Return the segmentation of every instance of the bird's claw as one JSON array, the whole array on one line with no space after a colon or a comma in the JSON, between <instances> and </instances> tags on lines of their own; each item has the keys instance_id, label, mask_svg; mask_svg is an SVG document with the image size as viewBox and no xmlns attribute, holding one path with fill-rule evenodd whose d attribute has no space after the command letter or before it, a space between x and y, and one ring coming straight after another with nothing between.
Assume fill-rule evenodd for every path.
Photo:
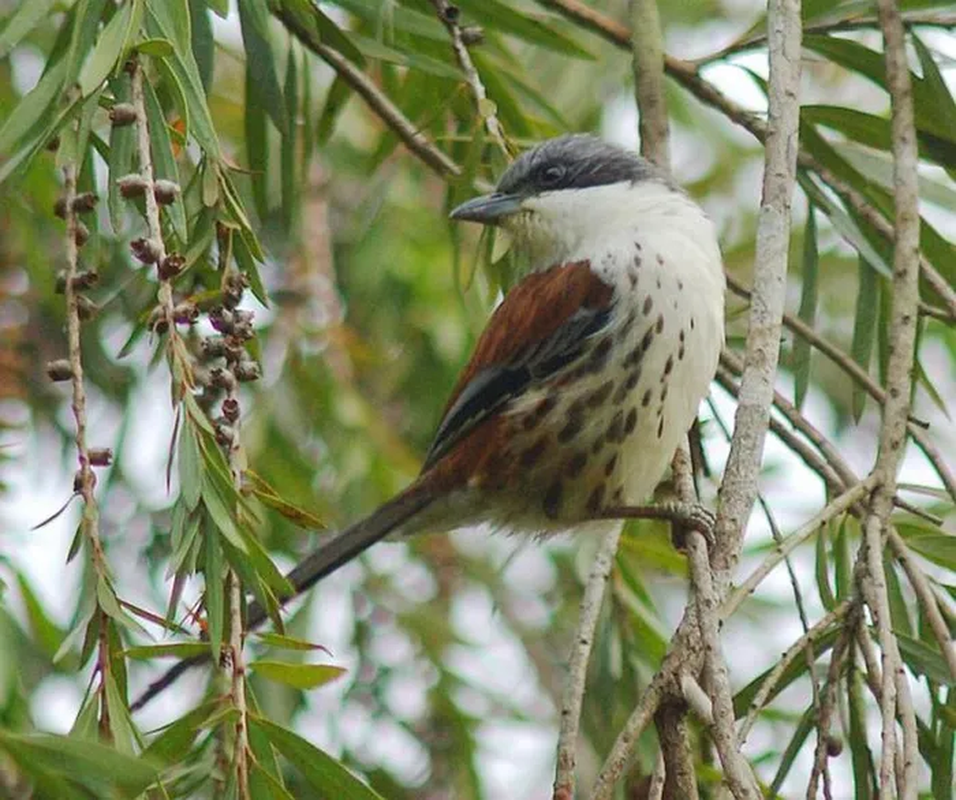
<instances>
[{"instance_id":1,"label":"bird's claw","mask_svg":"<svg viewBox=\"0 0 956 800\"><path fill-rule=\"evenodd\" d=\"M672 541L676 549L683 551L687 549L687 535L689 530L697 531L704 537L710 550L714 547L716 541L715 536L716 516L711 510L699 503L692 503L677 501L663 504L671 520L674 524L672 528Z\"/></svg>"}]
</instances>

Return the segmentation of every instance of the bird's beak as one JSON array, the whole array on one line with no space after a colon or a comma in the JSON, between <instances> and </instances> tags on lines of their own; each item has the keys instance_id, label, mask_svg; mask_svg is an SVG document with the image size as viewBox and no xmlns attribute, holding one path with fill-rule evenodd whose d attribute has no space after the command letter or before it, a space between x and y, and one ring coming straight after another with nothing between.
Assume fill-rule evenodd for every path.
<instances>
[{"instance_id":1,"label":"bird's beak","mask_svg":"<svg viewBox=\"0 0 956 800\"><path fill-rule=\"evenodd\" d=\"M521 199L517 194L493 193L468 200L455 208L450 214L451 218L457 220L471 221L483 224L495 224L504 218L521 211Z\"/></svg>"}]
</instances>

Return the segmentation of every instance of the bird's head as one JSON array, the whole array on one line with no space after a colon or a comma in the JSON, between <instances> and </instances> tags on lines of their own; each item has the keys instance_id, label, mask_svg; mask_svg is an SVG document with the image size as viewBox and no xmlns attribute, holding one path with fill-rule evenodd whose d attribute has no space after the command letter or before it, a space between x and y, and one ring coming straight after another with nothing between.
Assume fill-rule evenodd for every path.
<instances>
[{"instance_id":1,"label":"bird's head","mask_svg":"<svg viewBox=\"0 0 956 800\"><path fill-rule=\"evenodd\" d=\"M591 135L568 135L546 141L525 152L504 172L493 193L471 199L451 211L451 218L499 226L511 235L518 250L530 257L533 269L586 252L592 240L600 241L621 228L622 219L630 213L642 185L673 188L662 171L636 154Z\"/></svg>"}]
</instances>

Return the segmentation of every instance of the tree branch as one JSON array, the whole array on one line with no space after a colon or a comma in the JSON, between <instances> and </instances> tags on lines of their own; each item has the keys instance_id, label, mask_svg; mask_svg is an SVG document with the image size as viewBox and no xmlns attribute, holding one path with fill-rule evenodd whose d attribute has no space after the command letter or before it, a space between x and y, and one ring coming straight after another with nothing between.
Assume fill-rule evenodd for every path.
<instances>
[{"instance_id":1,"label":"tree branch","mask_svg":"<svg viewBox=\"0 0 956 800\"><path fill-rule=\"evenodd\" d=\"M511 155L493 103L488 99L486 89L476 68L463 38L462 31L458 23L459 9L447 0L430 0L436 11L438 17L448 31L452 41L452 48L472 93L477 113L484 123L487 132L501 149L507 158Z\"/></svg>"},{"instance_id":2,"label":"tree branch","mask_svg":"<svg viewBox=\"0 0 956 800\"><path fill-rule=\"evenodd\" d=\"M631 0L631 46L636 100L639 113L639 126L641 154L650 161L665 170L670 171L668 114L664 92L664 57L663 40L656 0Z\"/></svg>"},{"instance_id":3,"label":"tree branch","mask_svg":"<svg viewBox=\"0 0 956 800\"><path fill-rule=\"evenodd\" d=\"M554 795L555 800L570 800L574 797L576 752L577 740L588 666L595 631L603 600L605 588L612 569L623 525L618 521L604 537L594 559L581 603L577 627L569 661L569 666L561 707Z\"/></svg>"}]
</instances>

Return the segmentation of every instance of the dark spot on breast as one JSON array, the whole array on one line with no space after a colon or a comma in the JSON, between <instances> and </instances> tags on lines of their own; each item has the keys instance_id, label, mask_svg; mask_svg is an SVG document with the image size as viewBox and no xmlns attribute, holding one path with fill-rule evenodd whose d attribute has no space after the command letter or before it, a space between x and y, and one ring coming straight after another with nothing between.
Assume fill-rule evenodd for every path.
<instances>
[{"instance_id":1,"label":"dark spot on breast","mask_svg":"<svg viewBox=\"0 0 956 800\"><path fill-rule=\"evenodd\" d=\"M668 384L665 383L661 391L661 404L665 401L668 394Z\"/></svg>"},{"instance_id":2,"label":"dark spot on breast","mask_svg":"<svg viewBox=\"0 0 956 800\"><path fill-rule=\"evenodd\" d=\"M639 278L638 273L635 268L628 271L628 275L630 283L632 290L637 288ZM637 264L639 267L639 258L634 260L638 262Z\"/></svg>"},{"instance_id":3,"label":"dark spot on breast","mask_svg":"<svg viewBox=\"0 0 956 800\"><path fill-rule=\"evenodd\" d=\"M546 493L543 500L543 508L544 512L549 518L553 519L557 517L560 510L562 495L562 485L560 481L556 481L551 484Z\"/></svg>"},{"instance_id":4,"label":"dark spot on breast","mask_svg":"<svg viewBox=\"0 0 956 800\"><path fill-rule=\"evenodd\" d=\"M629 352L622 363L622 366L627 369L636 365L639 363L642 353L642 347L640 343L634 349Z\"/></svg>"},{"instance_id":5,"label":"dark spot on breast","mask_svg":"<svg viewBox=\"0 0 956 800\"><path fill-rule=\"evenodd\" d=\"M633 390L637 385L639 381L641 374L640 368L639 368L629 374L626 380L624 385L628 391Z\"/></svg>"},{"instance_id":6,"label":"dark spot on breast","mask_svg":"<svg viewBox=\"0 0 956 800\"><path fill-rule=\"evenodd\" d=\"M657 432L657 437L662 438L663 431L664 425L664 420L662 416L659 421Z\"/></svg>"},{"instance_id":7,"label":"dark spot on breast","mask_svg":"<svg viewBox=\"0 0 956 800\"><path fill-rule=\"evenodd\" d=\"M636 320L636 310L631 309L618 331L618 339L621 341L625 340L629 335Z\"/></svg>"},{"instance_id":8,"label":"dark spot on breast","mask_svg":"<svg viewBox=\"0 0 956 800\"><path fill-rule=\"evenodd\" d=\"M569 478L577 477L583 470L587 462L587 455L583 452L577 452L568 462L566 468L566 473Z\"/></svg>"},{"instance_id":9,"label":"dark spot on breast","mask_svg":"<svg viewBox=\"0 0 956 800\"><path fill-rule=\"evenodd\" d=\"M683 281L679 278L678 278L677 282L677 286L679 291L683 291L684 287Z\"/></svg>"},{"instance_id":10,"label":"dark spot on breast","mask_svg":"<svg viewBox=\"0 0 956 800\"><path fill-rule=\"evenodd\" d=\"M578 417L583 414L586 403L586 397L578 397L568 408L567 413L568 417Z\"/></svg>"},{"instance_id":11,"label":"dark spot on breast","mask_svg":"<svg viewBox=\"0 0 956 800\"><path fill-rule=\"evenodd\" d=\"M559 432L557 438L560 443L566 443L572 440L581 430L583 426L583 417L580 415L573 415L569 414L566 424Z\"/></svg>"},{"instance_id":12,"label":"dark spot on breast","mask_svg":"<svg viewBox=\"0 0 956 800\"><path fill-rule=\"evenodd\" d=\"M603 368L611 348L612 343L610 338L604 338L595 346L591 352L590 358L591 364L591 368L597 370Z\"/></svg>"},{"instance_id":13,"label":"dark spot on breast","mask_svg":"<svg viewBox=\"0 0 956 800\"><path fill-rule=\"evenodd\" d=\"M679 347L678 352L678 359L682 361L685 355L685 348L683 344L682 343Z\"/></svg>"},{"instance_id":14,"label":"dark spot on breast","mask_svg":"<svg viewBox=\"0 0 956 800\"><path fill-rule=\"evenodd\" d=\"M642 250L642 246L640 242L639 241L635 241L634 246L639 254Z\"/></svg>"},{"instance_id":15,"label":"dark spot on breast","mask_svg":"<svg viewBox=\"0 0 956 800\"><path fill-rule=\"evenodd\" d=\"M634 431L637 421L637 409L632 407L628 413L625 422L625 434L628 435Z\"/></svg>"},{"instance_id":16,"label":"dark spot on breast","mask_svg":"<svg viewBox=\"0 0 956 800\"><path fill-rule=\"evenodd\" d=\"M611 499L612 504L616 505L620 505L623 501L623 487L620 486L615 489Z\"/></svg>"},{"instance_id":17,"label":"dark spot on breast","mask_svg":"<svg viewBox=\"0 0 956 800\"><path fill-rule=\"evenodd\" d=\"M665 364L664 371L664 376L669 375L673 369L674 365L674 360L673 356L669 356Z\"/></svg>"},{"instance_id":18,"label":"dark spot on breast","mask_svg":"<svg viewBox=\"0 0 956 800\"><path fill-rule=\"evenodd\" d=\"M595 515L601 510L605 491L605 485L601 483L593 489L588 498L587 503L587 510L591 515Z\"/></svg>"},{"instance_id":19,"label":"dark spot on breast","mask_svg":"<svg viewBox=\"0 0 956 800\"><path fill-rule=\"evenodd\" d=\"M543 436L538 439L519 456L519 463L524 468L529 468L539 461L539 460L546 451L548 446L548 436Z\"/></svg>"},{"instance_id":20,"label":"dark spot on breast","mask_svg":"<svg viewBox=\"0 0 956 800\"><path fill-rule=\"evenodd\" d=\"M685 331L682 327L679 332L679 340L682 345L685 341L686 333L685 335Z\"/></svg>"},{"instance_id":21,"label":"dark spot on breast","mask_svg":"<svg viewBox=\"0 0 956 800\"><path fill-rule=\"evenodd\" d=\"M693 330L695 329L695 319L692 317L691 316L690 323L690 329Z\"/></svg>"},{"instance_id":22,"label":"dark spot on breast","mask_svg":"<svg viewBox=\"0 0 956 800\"><path fill-rule=\"evenodd\" d=\"M598 454L603 448L605 444L605 440L603 436L598 436L593 443L591 449L592 454Z\"/></svg>"},{"instance_id":23,"label":"dark spot on breast","mask_svg":"<svg viewBox=\"0 0 956 800\"><path fill-rule=\"evenodd\" d=\"M664 261L663 257L660 253L656 253L656 260L658 264L662 266L664 265Z\"/></svg>"},{"instance_id":24,"label":"dark spot on breast","mask_svg":"<svg viewBox=\"0 0 956 800\"><path fill-rule=\"evenodd\" d=\"M649 348L653 339L654 333L653 329L648 329L645 333L641 341L640 348L642 353L646 353Z\"/></svg>"},{"instance_id":25,"label":"dark spot on breast","mask_svg":"<svg viewBox=\"0 0 956 800\"><path fill-rule=\"evenodd\" d=\"M596 408L605 403L613 390L614 385L612 380L606 381L597 389L588 396L586 403L589 408Z\"/></svg>"},{"instance_id":26,"label":"dark spot on breast","mask_svg":"<svg viewBox=\"0 0 956 800\"><path fill-rule=\"evenodd\" d=\"M660 276L658 276L656 280L656 285L658 289L662 289L662 281Z\"/></svg>"},{"instance_id":27,"label":"dark spot on breast","mask_svg":"<svg viewBox=\"0 0 956 800\"><path fill-rule=\"evenodd\" d=\"M624 416L623 411L618 410L615 414L610 423L605 434L608 441L612 443L618 443L622 441L624 437L623 431L624 423Z\"/></svg>"},{"instance_id":28,"label":"dark spot on breast","mask_svg":"<svg viewBox=\"0 0 956 800\"><path fill-rule=\"evenodd\" d=\"M645 316L649 315L653 307L653 300L650 294L645 299L642 310Z\"/></svg>"},{"instance_id":29,"label":"dark spot on breast","mask_svg":"<svg viewBox=\"0 0 956 800\"><path fill-rule=\"evenodd\" d=\"M610 458L605 465L604 471L605 475L609 477L613 472L615 468L618 456L616 452Z\"/></svg>"},{"instance_id":30,"label":"dark spot on breast","mask_svg":"<svg viewBox=\"0 0 956 800\"><path fill-rule=\"evenodd\" d=\"M650 403L652 394L650 389L647 389L644 394L641 403L643 407L648 407Z\"/></svg>"},{"instance_id":31,"label":"dark spot on breast","mask_svg":"<svg viewBox=\"0 0 956 800\"><path fill-rule=\"evenodd\" d=\"M657 333L662 333L664 326L664 318L662 314L656 319L655 329Z\"/></svg>"}]
</instances>

